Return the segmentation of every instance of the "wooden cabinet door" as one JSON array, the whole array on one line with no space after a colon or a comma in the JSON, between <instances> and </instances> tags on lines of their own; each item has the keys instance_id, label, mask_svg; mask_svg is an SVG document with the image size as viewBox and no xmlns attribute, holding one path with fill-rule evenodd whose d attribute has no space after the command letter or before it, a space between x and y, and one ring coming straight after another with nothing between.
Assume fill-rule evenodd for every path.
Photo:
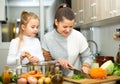
<instances>
[{"instance_id":1,"label":"wooden cabinet door","mask_svg":"<svg viewBox=\"0 0 120 84\"><path fill-rule=\"evenodd\" d=\"M90 0L90 21L92 22L97 21L101 19L101 15L100 6L101 5L100 0Z\"/></svg>"},{"instance_id":2,"label":"wooden cabinet door","mask_svg":"<svg viewBox=\"0 0 120 84\"><path fill-rule=\"evenodd\" d=\"M0 0L0 21L5 21L5 0Z\"/></svg>"},{"instance_id":3,"label":"wooden cabinet door","mask_svg":"<svg viewBox=\"0 0 120 84\"><path fill-rule=\"evenodd\" d=\"M115 17L118 13L118 11L120 0L102 0L102 3L104 3L104 16L105 20L106 18L110 18Z\"/></svg>"},{"instance_id":4,"label":"wooden cabinet door","mask_svg":"<svg viewBox=\"0 0 120 84\"><path fill-rule=\"evenodd\" d=\"M100 7L100 11L102 12L98 12L101 14L101 20L105 19L107 15L106 14L107 10L106 9L106 0L100 0L100 4L101 2Z\"/></svg>"},{"instance_id":5,"label":"wooden cabinet door","mask_svg":"<svg viewBox=\"0 0 120 84\"><path fill-rule=\"evenodd\" d=\"M79 22L78 20L79 24L80 25L84 24L85 20L85 17L84 12L85 14L84 9L84 4L85 6L84 0L79 0L78 4L79 2L78 7L78 14Z\"/></svg>"},{"instance_id":6,"label":"wooden cabinet door","mask_svg":"<svg viewBox=\"0 0 120 84\"><path fill-rule=\"evenodd\" d=\"M90 0L84 0L84 4L85 2L84 7L84 23L86 24L90 23Z\"/></svg>"},{"instance_id":7,"label":"wooden cabinet door","mask_svg":"<svg viewBox=\"0 0 120 84\"><path fill-rule=\"evenodd\" d=\"M116 0L116 14L117 12L116 16L120 16L120 0Z\"/></svg>"},{"instance_id":8,"label":"wooden cabinet door","mask_svg":"<svg viewBox=\"0 0 120 84\"><path fill-rule=\"evenodd\" d=\"M79 20L78 15L78 7L79 3L77 2L80 0L72 0L72 9L75 15L75 26L78 26L79 25L79 21L78 23Z\"/></svg>"}]
</instances>

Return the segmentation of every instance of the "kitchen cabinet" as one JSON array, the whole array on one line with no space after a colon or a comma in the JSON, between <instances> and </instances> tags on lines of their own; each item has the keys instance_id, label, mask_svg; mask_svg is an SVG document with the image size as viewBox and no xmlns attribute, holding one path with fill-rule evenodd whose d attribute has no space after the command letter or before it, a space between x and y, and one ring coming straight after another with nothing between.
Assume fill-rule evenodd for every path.
<instances>
[{"instance_id":1,"label":"kitchen cabinet","mask_svg":"<svg viewBox=\"0 0 120 84\"><path fill-rule=\"evenodd\" d=\"M103 19L114 17L118 15L119 15L119 13L120 7L119 9L120 5L119 6L120 1L118 0L102 0L102 3L104 3L103 8L104 6L104 10Z\"/></svg>"},{"instance_id":2,"label":"kitchen cabinet","mask_svg":"<svg viewBox=\"0 0 120 84\"><path fill-rule=\"evenodd\" d=\"M87 18L85 20L85 24L97 21L101 19L100 10L100 0L85 0L85 11L84 9L85 13L85 16L83 17Z\"/></svg>"},{"instance_id":3,"label":"kitchen cabinet","mask_svg":"<svg viewBox=\"0 0 120 84\"><path fill-rule=\"evenodd\" d=\"M79 9L79 13L81 17L79 23L87 24L93 22L97 21L101 19L100 10L101 5L100 7L101 3L100 5L100 0L80 0L81 5L80 3L81 6L79 6L80 10Z\"/></svg>"},{"instance_id":4,"label":"kitchen cabinet","mask_svg":"<svg viewBox=\"0 0 120 84\"><path fill-rule=\"evenodd\" d=\"M90 21L90 11L89 13L90 9L90 0L84 0L84 20L85 20L84 24L88 24Z\"/></svg>"},{"instance_id":5,"label":"kitchen cabinet","mask_svg":"<svg viewBox=\"0 0 120 84\"><path fill-rule=\"evenodd\" d=\"M101 18L100 11L101 13L100 9L101 5L100 0L90 0L90 14L89 12L90 16L90 22L92 22L100 20Z\"/></svg>"},{"instance_id":6,"label":"kitchen cabinet","mask_svg":"<svg viewBox=\"0 0 120 84\"><path fill-rule=\"evenodd\" d=\"M116 0L116 4L115 7L116 5L116 9L117 13L116 16L119 16L120 14L120 0Z\"/></svg>"},{"instance_id":7,"label":"kitchen cabinet","mask_svg":"<svg viewBox=\"0 0 120 84\"><path fill-rule=\"evenodd\" d=\"M72 0L72 9L75 15L75 26L78 26L79 24L78 12L79 8L79 0Z\"/></svg>"},{"instance_id":8,"label":"kitchen cabinet","mask_svg":"<svg viewBox=\"0 0 120 84\"><path fill-rule=\"evenodd\" d=\"M0 21L5 21L5 0L0 0Z\"/></svg>"},{"instance_id":9,"label":"kitchen cabinet","mask_svg":"<svg viewBox=\"0 0 120 84\"><path fill-rule=\"evenodd\" d=\"M81 25L85 23L85 18L84 15L85 17L84 13L85 15L84 6L85 5L84 2L86 1L83 0L79 0L78 5L79 3L78 8L78 24Z\"/></svg>"},{"instance_id":10,"label":"kitchen cabinet","mask_svg":"<svg viewBox=\"0 0 120 84\"><path fill-rule=\"evenodd\" d=\"M99 2L100 6L100 9L99 13L101 17L102 18L97 21L99 21L108 19L112 18L110 19L114 20L112 19L117 20L115 18L117 17L115 16L120 16L120 3L119 5L120 1L120 0L100 0L100 4Z\"/></svg>"},{"instance_id":11,"label":"kitchen cabinet","mask_svg":"<svg viewBox=\"0 0 120 84\"><path fill-rule=\"evenodd\" d=\"M82 28L82 27L86 28L85 27L89 28L87 27L94 26L99 26L114 23L112 22L117 22L119 17L120 17L120 4L119 6L120 0L78 0L80 1L76 0L72 0L72 4L74 12L76 15L76 24ZM113 20L115 21L112 21Z\"/></svg>"}]
</instances>

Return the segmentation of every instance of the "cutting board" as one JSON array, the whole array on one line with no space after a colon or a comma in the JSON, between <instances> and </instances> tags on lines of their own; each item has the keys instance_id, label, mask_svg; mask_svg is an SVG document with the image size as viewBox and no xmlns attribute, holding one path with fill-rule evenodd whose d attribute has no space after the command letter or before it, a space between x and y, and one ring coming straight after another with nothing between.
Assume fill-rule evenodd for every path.
<instances>
[{"instance_id":1,"label":"cutting board","mask_svg":"<svg viewBox=\"0 0 120 84\"><path fill-rule=\"evenodd\" d=\"M75 80L70 77L65 77L64 80L67 81L75 83L84 84L96 84L108 82L113 81L120 80L120 76L108 76L104 79L92 79L84 78L86 79Z\"/></svg>"}]
</instances>

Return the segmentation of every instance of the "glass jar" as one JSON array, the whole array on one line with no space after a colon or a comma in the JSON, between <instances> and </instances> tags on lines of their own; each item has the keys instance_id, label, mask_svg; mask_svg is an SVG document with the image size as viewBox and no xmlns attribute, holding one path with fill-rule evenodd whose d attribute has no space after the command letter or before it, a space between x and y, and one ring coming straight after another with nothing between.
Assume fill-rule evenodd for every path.
<instances>
[{"instance_id":1,"label":"glass jar","mask_svg":"<svg viewBox=\"0 0 120 84\"><path fill-rule=\"evenodd\" d=\"M22 69L21 60L22 59L18 58L16 60L16 75L19 77L22 73Z\"/></svg>"},{"instance_id":2,"label":"glass jar","mask_svg":"<svg viewBox=\"0 0 120 84\"><path fill-rule=\"evenodd\" d=\"M5 68L4 72L2 72L2 80L3 84L7 84L11 83L12 75L11 71L10 73L9 71L9 67L7 66L3 67Z\"/></svg>"},{"instance_id":3,"label":"glass jar","mask_svg":"<svg viewBox=\"0 0 120 84\"><path fill-rule=\"evenodd\" d=\"M62 71L58 69L60 68L58 67L55 68L55 73L52 78L52 84L63 84L63 80Z\"/></svg>"},{"instance_id":4,"label":"glass jar","mask_svg":"<svg viewBox=\"0 0 120 84\"><path fill-rule=\"evenodd\" d=\"M116 56L116 61L120 66L120 45L119 43L119 48L117 53Z\"/></svg>"}]
</instances>

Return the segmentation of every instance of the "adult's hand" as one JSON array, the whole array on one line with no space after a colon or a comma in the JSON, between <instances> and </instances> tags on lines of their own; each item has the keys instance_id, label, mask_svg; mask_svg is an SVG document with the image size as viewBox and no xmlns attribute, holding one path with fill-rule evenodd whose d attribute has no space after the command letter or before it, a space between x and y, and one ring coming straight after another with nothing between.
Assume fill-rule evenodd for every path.
<instances>
[{"instance_id":1,"label":"adult's hand","mask_svg":"<svg viewBox=\"0 0 120 84\"><path fill-rule=\"evenodd\" d=\"M83 73L88 74L89 74L90 67L84 66L82 66L82 69Z\"/></svg>"},{"instance_id":2,"label":"adult's hand","mask_svg":"<svg viewBox=\"0 0 120 84\"><path fill-rule=\"evenodd\" d=\"M57 62L65 69L69 69L69 67L72 67L73 68L72 64L70 64L67 60L63 59L57 59Z\"/></svg>"}]
</instances>

